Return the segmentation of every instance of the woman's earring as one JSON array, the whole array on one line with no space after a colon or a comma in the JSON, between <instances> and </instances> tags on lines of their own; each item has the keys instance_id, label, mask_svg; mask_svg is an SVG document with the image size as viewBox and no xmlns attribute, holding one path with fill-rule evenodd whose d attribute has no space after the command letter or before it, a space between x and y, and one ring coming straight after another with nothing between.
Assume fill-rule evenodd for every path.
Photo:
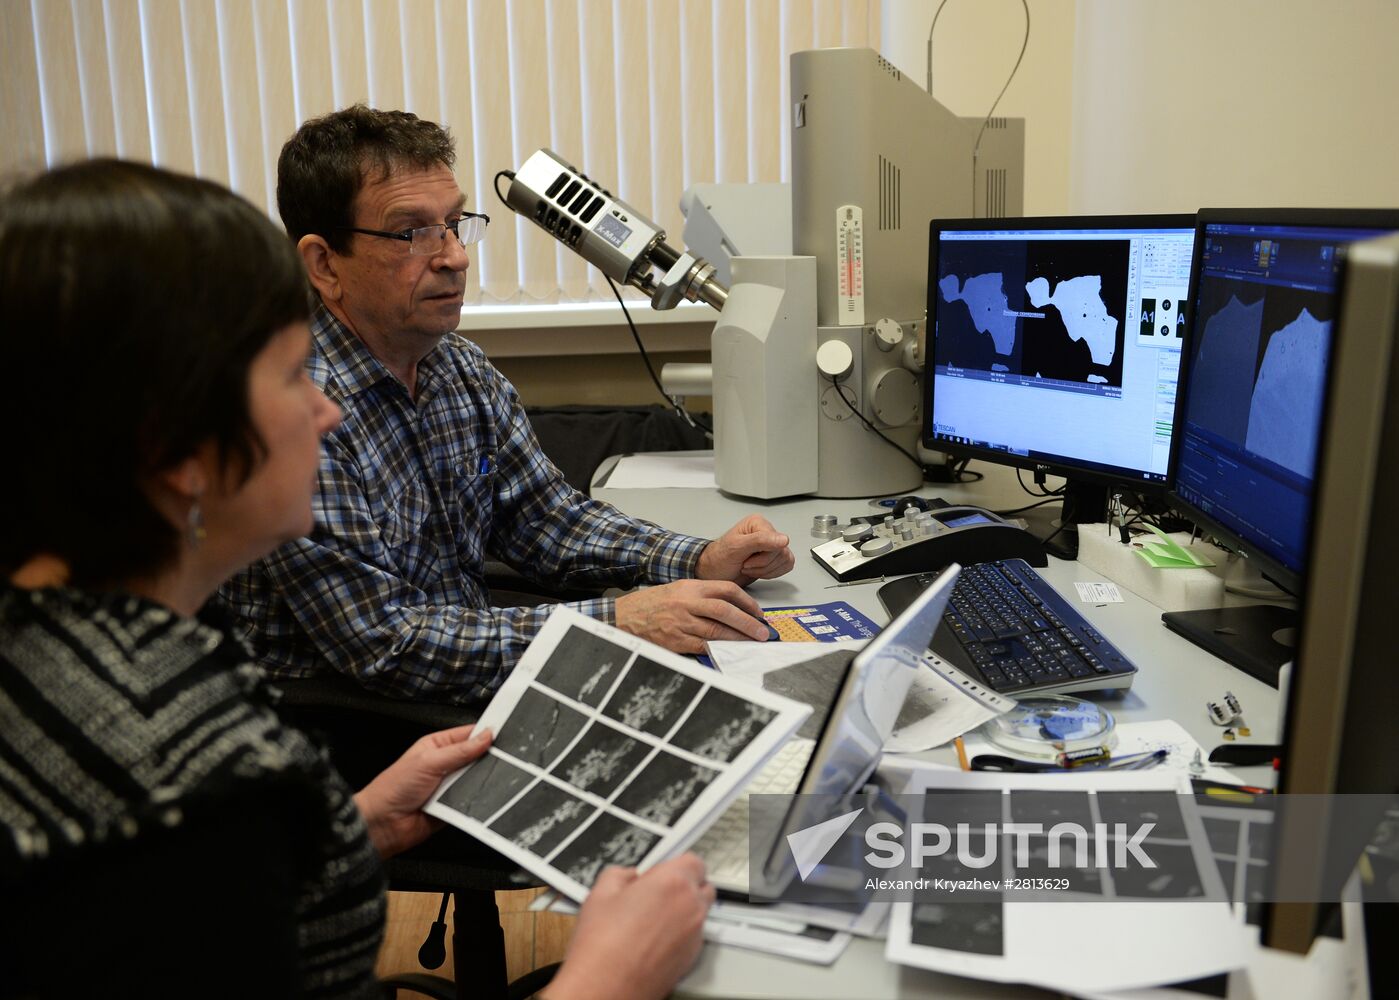
<instances>
[{"instance_id":1,"label":"woman's earring","mask_svg":"<svg viewBox=\"0 0 1399 1000\"><path fill-rule=\"evenodd\" d=\"M198 498L194 498L189 508L187 520L187 541L191 549L198 549L207 535L204 525L202 510Z\"/></svg>"}]
</instances>

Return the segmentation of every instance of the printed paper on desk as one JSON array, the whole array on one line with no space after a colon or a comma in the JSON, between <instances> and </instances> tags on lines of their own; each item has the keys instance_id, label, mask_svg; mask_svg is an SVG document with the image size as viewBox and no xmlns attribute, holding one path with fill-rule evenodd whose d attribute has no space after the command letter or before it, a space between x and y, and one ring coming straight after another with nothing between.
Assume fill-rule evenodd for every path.
<instances>
[{"instance_id":1,"label":"printed paper on desk","mask_svg":"<svg viewBox=\"0 0 1399 1000\"><path fill-rule=\"evenodd\" d=\"M924 664L919 667L904 704L896 720L894 733L884 748L887 752L900 753L918 752L945 744L1013 708L1016 702L982 686L941 658L929 653Z\"/></svg>"},{"instance_id":2,"label":"printed paper on desk","mask_svg":"<svg viewBox=\"0 0 1399 1000\"><path fill-rule=\"evenodd\" d=\"M1097 582L1074 582L1080 602L1100 604L1107 603L1122 603L1123 599L1120 591L1116 585L1110 582L1101 581Z\"/></svg>"},{"instance_id":3,"label":"printed paper on desk","mask_svg":"<svg viewBox=\"0 0 1399 1000\"><path fill-rule=\"evenodd\" d=\"M948 973L1003 982L1023 982L1069 992L1136 988L1219 974L1239 967L1247 953L1249 935L1223 899L1223 886L1186 777L1168 773L1140 772L1034 775L919 768L912 771L906 794L953 791L974 791L1004 795L1003 815L1008 815L1015 791L1082 793L1086 809L1099 816L1101 806L1088 801L1103 793L1173 792L1182 836L1172 832L1177 861L1190 861L1191 875L1207 898L1144 901L1135 893L1123 898L1109 868L1097 868L1096 889L1044 890L1045 901L1005 900L999 892L955 895L932 879L914 900L893 902L886 956L892 961ZM927 808L936 808L937 797L931 797ZM1150 849L1154 840L1149 835L1143 846Z\"/></svg>"},{"instance_id":4,"label":"printed paper on desk","mask_svg":"<svg viewBox=\"0 0 1399 1000\"><path fill-rule=\"evenodd\" d=\"M880 628L852 606L842 601L810 605L767 608L763 609L764 618L783 642L825 642L869 639L880 632Z\"/></svg>"},{"instance_id":5,"label":"printed paper on desk","mask_svg":"<svg viewBox=\"0 0 1399 1000\"><path fill-rule=\"evenodd\" d=\"M751 918L726 908L724 904L715 904L704 922L704 938L710 942L781 956L819 965L830 965L838 959L852 940L851 934L816 925L790 921Z\"/></svg>"},{"instance_id":6,"label":"printed paper on desk","mask_svg":"<svg viewBox=\"0 0 1399 1000\"><path fill-rule=\"evenodd\" d=\"M674 488L716 489L713 454L693 455L660 453L652 455L629 455L619 459L603 486L609 489L641 489Z\"/></svg>"},{"instance_id":7,"label":"printed paper on desk","mask_svg":"<svg viewBox=\"0 0 1399 1000\"><path fill-rule=\"evenodd\" d=\"M478 721L496 735L487 755L445 779L424 811L468 832L575 900L582 900L606 863L646 868L684 850L811 713L809 707L706 670L686 658L559 605Z\"/></svg>"}]
</instances>

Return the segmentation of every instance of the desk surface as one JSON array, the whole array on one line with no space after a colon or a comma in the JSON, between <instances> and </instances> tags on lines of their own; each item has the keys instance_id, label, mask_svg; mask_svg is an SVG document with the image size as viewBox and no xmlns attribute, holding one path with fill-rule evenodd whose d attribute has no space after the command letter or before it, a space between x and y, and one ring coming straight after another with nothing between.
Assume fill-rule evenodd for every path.
<instances>
[{"instance_id":1,"label":"desk surface","mask_svg":"<svg viewBox=\"0 0 1399 1000\"><path fill-rule=\"evenodd\" d=\"M1278 691L1228 665L1164 627L1159 608L1123 589L1123 603L1098 606L1078 602L1073 582L1103 580L1103 574L1053 557L1040 573L1140 669L1132 688L1123 695L1103 694L1101 700L1121 723L1175 719L1208 751L1220 741L1220 730L1209 721L1204 704L1232 690L1243 706L1254 742L1277 742ZM695 970L682 982L678 996L753 998L801 997L816 1000L857 997L881 1000L908 997L975 997L1040 995L1042 991L944 976L885 962L883 941L857 938L832 967L821 967L728 947L707 945ZM715 538L747 514L760 513L790 536L797 567L783 579L756 582L749 591L764 607L843 600L883 625L889 619L877 597L878 582L830 588L835 582L810 556L812 519L816 514L831 513L843 520L873 512L866 500L799 499L763 502L733 497L708 489L609 489L595 486L592 493L628 513L679 531ZM919 494L997 509L1016 508L1034 500L1019 488L1013 469L978 465L986 479L967 485L927 485ZM1241 783L1271 784L1271 770L1264 768L1235 769ZM920 755L944 763L954 763L950 748ZM600 467L595 482L604 482L611 462Z\"/></svg>"}]
</instances>

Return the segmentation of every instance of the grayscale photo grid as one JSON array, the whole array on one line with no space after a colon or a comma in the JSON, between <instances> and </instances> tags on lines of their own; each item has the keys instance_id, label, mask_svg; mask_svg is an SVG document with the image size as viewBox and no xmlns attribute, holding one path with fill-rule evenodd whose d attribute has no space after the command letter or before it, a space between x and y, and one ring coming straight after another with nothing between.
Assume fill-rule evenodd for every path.
<instances>
[{"instance_id":1,"label":"grayscale photo grid","mask_svg":"<svg viewBox=\"0 0 1399 1000\"><path fill-rule=\"evenodd\" d=\"M580 885L590 887L606 864L635 865L643 861L692 804L765 728L778 713L666 666L598 635L572 625L557 643L495 737L488 754L470 766L441 794L441 803L478 822L502 838L535 855Z\"/></svg>"},{"instance_id":2,"label":"grayscale photo grid","mask_svg":"<svg viewBox=\"0 0 1399 1000\"><path fill-rule=\"evenodd\" d=\"M1095 823L1125 823L1131 828L1146 820L1157 824L1141 842L1160 867L1154 869L1049 867L1048 837L1031 836L1027 867L1015 866L1012 836L1003 833L998 864L990 869L969 868L953 854L939 856L917 870L917 875L929 881L930 888L915 891L910 942L918 946L997 956L1004 955L1004 905L1009 897L1020 901L1081 898L1150 900L1222 898L1209 872L1210 842L1228 841L1231 848L1248 829L1237 824L1239 817L1220 812L1209 816L1217 826L1202 822L1204 837L1192 836L1178 793L1140 791L986 790L929 793L922 802L924 820L952 827L964 822L974 831L987 824L1040 823L1047 829L1059 822L1072 822L1091 830ZM1012 877L1024 879L1068 877L1068 888L1055 890L959 891L954 899L930 885L935 880L1003 879ZM1237 898L1234 872L1220 863L1218 871L1228 898ZM985 854L984 838L972 838L972 856ZM1238 853L1248 859L1247 839Z\"/></svg>"}]
</instances>

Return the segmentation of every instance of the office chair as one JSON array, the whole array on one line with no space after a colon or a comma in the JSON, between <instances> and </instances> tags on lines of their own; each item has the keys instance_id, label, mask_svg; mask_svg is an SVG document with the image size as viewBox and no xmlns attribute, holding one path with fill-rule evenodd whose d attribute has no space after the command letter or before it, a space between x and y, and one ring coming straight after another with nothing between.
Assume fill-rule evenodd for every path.
<instances>
[{"instance_id":1,"label":"office chair","mask_svg":"<svg viewBox=\"0 0 1399 1000\"><path fill-rule=\"evenodd\" d=\"M445 958L445 915L448 896L454 904L453 956L458 981L424 973L408 973L380 980L387 989L409 990L445 1000L468 997L495 1000L521 1000L546 987L558 964L538 969L511 983L507 981L503 934L495 891L531 888L541 884L512 862L450 826L420 845L385 862L391 890L444 893L442 908L418 956L425 968L438 968ZM334 764L353 788L362 787L402 753L413 741L430 732L476 721L480 707L394 700L369 693L347 677L326 676L273 682L283 694L278 708L287 720L322 741Z\"/></svg>"}]
</instances>

